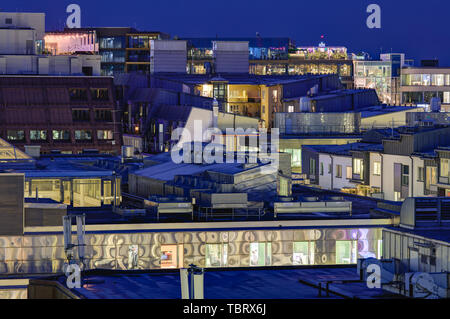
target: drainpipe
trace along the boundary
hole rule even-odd
[[[410,172],[411,178],[411,197],[414,197],[414,161],[412,156],[409,156],[411,160],[411,174]]]
[[[333,158],[331,154],[329,154],[331,161],[331,173],[330,171],[331,175],[331,190],[332,190],[335,188],[333,187],[334,185],[333,181],[334,177],[334,173],[333,175],[334,167]]]
[[[384,172],[384,160],[383,155],[384,154],[380,153],[381,159],[381,186],[380,190],[381,188],[381,192],[383,195],[383,200],[384,198],[384,189],[383,184],[384,178],[383,180]]]

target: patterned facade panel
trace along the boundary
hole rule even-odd
[[[5,247],[22,247],[23,243],[23,241],[25,237],[13,236],[3,236],[5,237],[0,237],[0,247],[4,248]]]

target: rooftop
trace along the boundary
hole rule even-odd
[[[381,299],[393,296],[385,294],[381,289],[369,289],[365,283],[355,282],[341,284],[335,283],[331,285],[330,290],[336,292],[327,297],[323,295],[319,297],[316,284],[321,281],[360,280],[355,267],[273,267],[238,269],[205,269],[204,282],[204,299],[337,299],[348,298]],[[86,272],[83,278],[84,282],[81,288],[75,288],[70,290],[81,298],[96,299],[181,299],[180,276],[178,270],[140,271],[109,271],[95,270]],[[42,278],[48,280],[56,280],[65,286],[66,276]]]
[[[245,73],[241,74],[221,73],[220,75],[221,81],[226,81],[230,84],[267,85],[285,84],[298,82],[318,78],[326,77],[328,75],[300,75],[296,76],[280,75],[254,75]],[[207,83],[212,80],[214,80],[215,75],[189,74],[165,74],[161,73],[154,76],[170,80],[175,80],[183,83],[197,85]]]

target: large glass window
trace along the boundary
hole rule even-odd
[[[46,198],[51,199],[57,202],[61,202],[61,184],[59,179],[32,179],[30,187],[27,193],[24,195],[29,198]]]
[[[92,138],[92,132],[89,130],[76,130],[75,133],[75,140],[91,140]]]
[[[112,140],[113,138],[113,131],[111,130],[98,130],[97,132],[97,136],[98,140]]]
[[[172,244],[174,245],[162,245],[161,248],[161,268],[167,269],[168,268],[178,268],[183,266],[183,247],[182,245],[178,245]]]
[[[21,141],[25,140],[25,134],[23,130],[7,130],[7,139],[10,141]]]
[[[353,161],[353,174],[358,176],[356,177],[360,179],[362,180],[364,177],[364,163],[362,159],[358,158],[354,158]]]
[[[52,132],[52,136],[53,140],[58,141],[64,140],[66,141],[70,140],[70,131],[66,130],[53,130]]]
[[[267,242],[268,243],[264,242],[265,243],[251,243],[250,246],[250,266],[268,266],[272,264],[272,258],[271,243]]]
[[[223,267],[227,266],[228,252],[228,244],[206,244],[206,251],[205,266],[208,267]]]
[[[336,241],[336,264],[355,264],[357,261],[357,241],[353,241],[347,240],[349,241]]]
[[[294,167],[301,167],[301,149],[285,149],[281,150],[280,148],[280,152],[283,152],[291,154],[291,166]]]
[[[426,188],[427,190],[431,190],[431,186],[435,186],[437,183],[438,178],[437,177],[437,167],[432,167],[428,166],[426,169]]]
[[[294,242],[293,245],[293,264],[296,265],[311,265],[315,264],[314,260],[315,256],[315,243],[311,241],[304,241],[302,242]]]
[[[47,131],[45,130],[30,130],[30,140],[35,141],[43,141],[47,140]]]
[[[432,85],[435,86],[444,86],[444,74],[433,74],[432,77]]]
[[[100,38],[99,41],[99,46],[102,50],[104,48],[107,49],[118,49],[125,48],[125,37],[107,37],[103,38]]]
[[[73,207],[100,207],[102,198],[101,189],[101,179],[73,179]]]

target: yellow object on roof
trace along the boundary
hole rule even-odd
[[[28,155],[14,146],[10,144],[4,140],[0,138],[0,161],[24,160],[30,160],[33,158]]]

